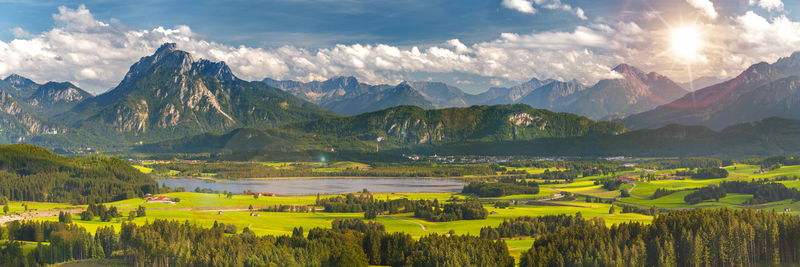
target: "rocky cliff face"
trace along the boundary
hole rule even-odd
[[[97,97],[83,102],[72,110],[78,119],[76,123],[106,125],[118,132],[126,132],[147,138],[157,138],[182,137],[186,134],[208,132],[221,132],[237,127],[251,126],[258,128],[265,128],[280,123],[298,120],[318,118],[329,114],[319,107],[296,98],[280,90],[258,83],[242,81],[235,76],[224,62],[213,62],[206,60],[194,60],[189,53],[177,49],[175,44],[164,44],[152,55],[143,58],[132,66],[121,83],[115,88]]]
[[[39,135],[58,134],[65,130],[61,127],[47,122],[39,117],[28,109],[25,104],[22,104],[17,101],[7,92],[0,92],[0,134],[0,139],[5,143],[15,143],[22,142],[33,136]]]

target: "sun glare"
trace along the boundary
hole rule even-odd
[[[670,44],[670,49],[673,55],[676,59],[685,63],[694,63],[703,59],[701,52],[705,45],[701,31],[697,27],[691,26],[683,26],[671,29],[669,38]]]

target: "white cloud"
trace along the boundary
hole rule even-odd
[[[30,33],[19,27],[12,28],[12,33],[15,38],[27,38],[31,37]]]
[[[561,10],[572,13],[582,20],[588,20],[583,9],[578,7],[573,7],[568,4],[561,3],[561,0],[533,0],[536,4],[543,8],[553,10]]]
[[[780,0],[749,0],[749,5],[756,5],[756,4],[760,7],[769,11],[775,10],[780,11],[784,10],[784,5],[782,1]]]
[[[735,25],[739,33],[735,41],[737,46],[730,48],[736,52],[754,57],[764,60],[773,60],[779,57],[788,55],[795,51],[800,50],[800,22],[796,22],[791,20],[784,15],[772,18],[771,20],[760,16],[752,11],[748,11],[743,15],[736,18]]]
[[[714,4],[709,0],[686,0],[691,6],[695,8],[700,10],[702,14],[712,19],[716,19],[718,17],[718,13],[716,11],[714,7]]]
[[[194,57],[229,63],[236,76],[246,80],[258,80],[268,77],[279,79],[319,80],[338,75],[353,75],[368,83],[394,83],[412,78],[412,73],[461,73],[515,81],[524,81],[534,77],[560,78],[566,80],[576,78],[586,83],[608,77],[609,70],[618,61],[610,54],[622,45],[615,40],[619,33],[612,27],[604,25],[580,26],[571,31],[536,32],[529,34],[504,33],[496,40],[466,45],[456,38],[437,46],[403,48],[382,44],[366,44],[340,45],[314,50],[288,46],[265,49],[243,46],[232,46],[204,40],[187,26],[181,25],[170,28],[158,27],[151,30],[130,29],[117,22],[109,23],[97,20],[83,5],[76,9],[62,8],[53,17],[56,22],[53,29],[27,37],[20,36],[7,43],[0,40],[0,76],[17,73],[41,82],[51,80],[76,82],[95,92],[100,92],[117,85],[130,66],[144,56],[150,55],[164,42],[176,42],[179,49],[191,52]]]
[[[527,0],[503,0],[501,3],[502,6],[506,8],[515,10],[523,13],[527,13],[531,14],[536,13],[536,9],[533,7],[533,3],[531,1]]]
[[[533,77],[566,80],[576,79],[585,84],[591,84],[600,79],[619,77],[609,70],[619,63],[629,63],[650,71],[657,71],[681,81],[686,73],[684,68],[662,53],[664,41],[648,27],[629,21],[612,24],[594,23],[564,31],[544,31],[525,34],[505,32],[493,40],[468,45],[455,38],[434,46],[399,47],[383,44],[365,44],[339,45],[313,50],[289,46],[266,48],[227,45],[205,40],[188,26],[159,27],[149,30],[131,29],[115,21],[105,22],[97,20],[84,6],[75,9],[61,8],[54,17],[55,27],[42,33],[28,33],[21,29],[15,39],[8,42],[0,41],[0,76],[17,73],[39,81],[72,81],[96,92],[101,92],[116,85],[124,76],[130,66],[144,56],[150,55],[164,42],[176,42],[179,49],[191,52],[194,57],[227,62],[238,77],[247,80],[260,80],[267,77],[305,81],[321,80],[340,75],[352,75],[367,83],[396,83],[426,74],[449,74],[456,73],[483,77],[495,84],[526,81]],[[717,44],[702,52],[709,59],[705,65],[693,66],[694,76],[706,76],[724,73],[736,74],[751,64],[761,61],[773,61],[800,48],[800,23],[791,20],[784,15],[767,19],[751,11],[707,26],[708,42]],[[461,77],[462,85],[468,78]]]

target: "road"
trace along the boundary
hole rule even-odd
[[[37,210],[26,211],[8,215],[0,216],[0,225],[4,225],[9,222],[14,221],[25,220],[58,216],[59,212],[66,211],[74,215],[79,213],[83,211],[83,210],[79,208],[74,209],[52,210],[45,210],[41,211]]]

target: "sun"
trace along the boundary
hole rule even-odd
[[[690,25],[672,28],[669,34],[670,50],[675,59],[683,62],[687,64],[695,63],[704,59],[702,51],[705,46],[705,43],[702,32],[697,26]]]

